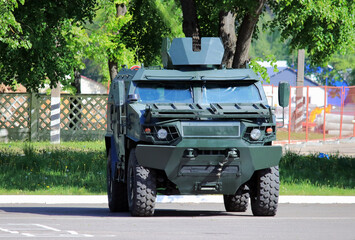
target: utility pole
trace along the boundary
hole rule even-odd
[[[303,100],[303,96],[304,76],[304,69],[305,55],[305,51],[304,49],[300,49],[299,51],[298,49],[298,65],[297,76],[296,87],[297,85],[296,92],[296,103],[294,127],[295,132],[299,132],[302,131],[302,124],[304,107]]]

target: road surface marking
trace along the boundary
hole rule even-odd
[[[88,234],[80,234],[76,231],[70,230],[67,231],[58,229],[56,228],[41,224],[16,224],[8,223],[7,226],[13,226],[13,228],[17,228],[16,230],[12,230],[5,228],[0,228],[0,231],[12,234],[17,234],[28,237],[39,237],[43,236],[50,237],[50,236],[55,237],[75,237],[73,236],[81,237],[85,237],[89,238],[90,237],[94,237],[94,235]],[[33,231],[37,232],[38,231],[50,231],[50,232],[39,234],[25,232],[15,231],[17,230],[23,230],[31,232]],[[18,229],[19,227],[20,226],[25,226],[25,229]]]
[[[61,230],[55,228],[40,224],[31,224],[35,226],[36,226],[49,230],[57,232],[60,232]]]
[[[1,228],[0,227],[0,231],[1,231],[14,234],[19,234],[19,232],[17,231],[12,231],[7,229]]]
[[[35,237],[35,235],[28,233],[22,233],[20,234],[28,237]]]

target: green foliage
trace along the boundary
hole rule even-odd
[[[182,21],[182,16],[181,9],[176,5],[174,0],[158,0],[152,1],[132,0],[128,6],[128,11],[132,16],[132,20],[127,23],[121,31],[124,44],[128,49],[135,49],[135,59],[139,62],[143,63],[146,65],[161,65],[161,45],[163,37],[169,37],[171,38],[183,36],[181,23]]]
[[[287,152],[282,158],[280,164],[280,179],[283,183],[294,184],[300,184],[307,183],[319,187],[325,186],[326,187],[333,187],[355,189],[355,174],[353,170],[355,166],[355,158],[347,157],[345,156],[331,155],[329,159],[325,158],[318,158],[318,154],[304,156],[291,152]]]
[[[274,68],[273,70],[274,72],[278,72],[278,69],[276,63],[276,59],[274,55],[268,55],[264,57],[266,58],[261,58],[257,57],[250,60],[249,65],[253,70],[256,73],[260,74],[261,78],[267,82],[265,83],[270,83],[270,78],[267,72],[267,71],[266,67],[264,67],[257,63],[257,61],[265,61],[269,62],[272,67]]]
[[[273,19],[271,13],[267,12],[259,19],[258,28],[263,30],[258,33],[258,38],[253,39],[250,50],[249,54],[251,58],[259,58],[263,59],[268,55],[274,55],[277,60],[288,60],[286,61],[291,62],[294,60],[292,55],[292,51],[289,45],[289,39],[285,41],[281,40],[281,36],[280,31],[276,29],[272,30],[264,25]],[[294,58],[297,59],[297,56]]]
[[[84,143],[70,143],[59,146],[55,146],[48,144],[39,144],[33,145],[28,143],[22,144],[9,144],[0,148],[0,189],[16,193],[29,192],[38,192],[44,194],[96,194],[105,192],[106,178],[106,159],[103,142],[95,143]]]
[[[86,55],[85,60],[87,69],[84,72],[100,77],[102,81],[109,80],[108,59],[118,64],[118,66],[125,65],[130,66],[135,65],[141,62],[147,65],[161,65],[161,58],[160,53],[162,37],[182,37],[181,14],[181,9],[176,5],[174,0],[157,0],[144,2],[136,0],[128,1],[120,1],[100,0],[97,14],[92,24],[88,24],[85,26],[91,42],[86,49]],[[126,4],[128,12],[123,16],[117,17],[115,3],[122,3]]]
[[[24,0],[8,0],[6,1],[0,1],[0,42],[2,42],[9,45],[10,48],[19,48],[21,47],[26,48],[30,48],[31,44],[26,37],[22,36],[22,29],[21,24],[16,21],[14,14],[14,9],[18,8],[19,4],[24,5]]]
[[[22,84],[30,90],[37,91],[39,87],[43,87],[45,79],[50,79],[50,85],[54,86],[59,82],[65,85],[69,85],[75,70],[83,66],[78,60],[77,51],[82,43],[76,40],[77,35],[73,33],[75,27],[80,27],[86,20],[91,20],[94,14],[94,8],[96,4],[96,0],[71,1],[67,0],[61,1],[26,0],[23,5],[19,5],[13,12],[13,15],[19,24],[16,36],[10,36],[15,42],[18,37],[30,43],[27,48],[21,47],[21,43],[18,48],[6,41],[0,41],[0,77],[5,84],[11,84],[15,81]],[[72,76],[70,80],[67,76],[68,74]]]
[[[344,54],[347,50],[354,53],[355,39],[355,2],[351,0],[311,0],[307,1],[289,0],[279,0],[271,3],[275,17],[268,25],[274,29],[279,29],[283,40],[290,39],[290,46],[294,49],[306,49],[313,64],[320,64],[329,60],[332,55],[338,51]]]
[[[198,19],[200,28],[200,32],[202,37],[210,37],[214,36],[217,37],[219,32],[219,15],[220,11],[233,11],[236,15],[236,35],[238,32],[241,24],[245,15],[245,14],[254,12],[257,5],[257,1],[239,0],[195,0],[196,4]],[[258,38],[259,28],[257,25],[253,35],[254,38]]]
[[[219,12],[222,10],[223,4],[218,4],[216,3],[221,1],[214,0],[210,0],[206,1],[202,0],[195,0],[196,2],[196,7],[197,11],[198,21],[200,28],[200,33],[201,37],[210,37],[214,36],[217,37],[219,32]]]
[[[355,86],[355,52],[351,53],[349,53],[345,55],[337,54],[333,55],[331,59],[328,63],[330,65],[334,68],[334,72],[338,75],[341,80],[347,80],[349,86]]]
[[[99,73],[102,77],[101,81],[106,81],[110,78],[108,66],[108,60],[119,63],[117,65],[131,65],[136,64],[134,57],[134,49],[130,49],[123,43],[121,30],[131,21],[132,17],[129,11],[123,16],[116,16],[116,3],[121,3],[128,4],[129,1],[124,1],[98,0],[98,9],[92,24],[86,24],[86,31],[90,38],[90,42],[85,51],[85,58],[89,60],[94,67],[98,69]]]

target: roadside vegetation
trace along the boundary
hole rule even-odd
[[[0,194],[102,194],[106,191],[106,169],[104,147],[104,142],[99,142],[66,142],[57,146],[46,143],[35,143],[31,144],[27,143],[16,142],[5,144],[0,142]]]
[[[103,141],[96,142],[65,142],[58,145],[52,145],[48,143],[30,143],[22,142],[0,143],[0,194],[106,194],[106,163],[105,146]],[[280,194],[285,195],[355,195],[355,174],[353,170],[355,166],[355,158],[336,155],[331,155],[327,157],[319,158],[318,154],[303,156],[288,151],[281,159],[280,168],[280,175],[281,181]]]
[[[320,154],[300,155],[293,152],[287,152],[282,158],[280,164],[280,178],[281,182],[280,187],[280,193],[284,195],[355,195],[355,174],[354,170],[355,164],[355,158],[344,156],[340,156],[339,154],[329,155],[330,156]]]

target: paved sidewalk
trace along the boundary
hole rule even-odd
[[[350,156],[355,157],[355,139],[354,137],[349,139],[344,139],[336,141],[327,141],[323,142],[323,141],[294,144],[289,144],[283,145],[283,150],[284,152],[289,150],[297,153],[304,154],[314,154],[323,153],[333,155],[338,154],[342,156]]]
[[[107,204],[107,195],[0,195],[0,204]],[[279,197],[279,203],[302,204],[355,204],[355,196],[285,196],[283,195]],[[164,203],[223,203],[223,195],[179,195],[167,196],[161,195],[157,197],[157,202]]]

